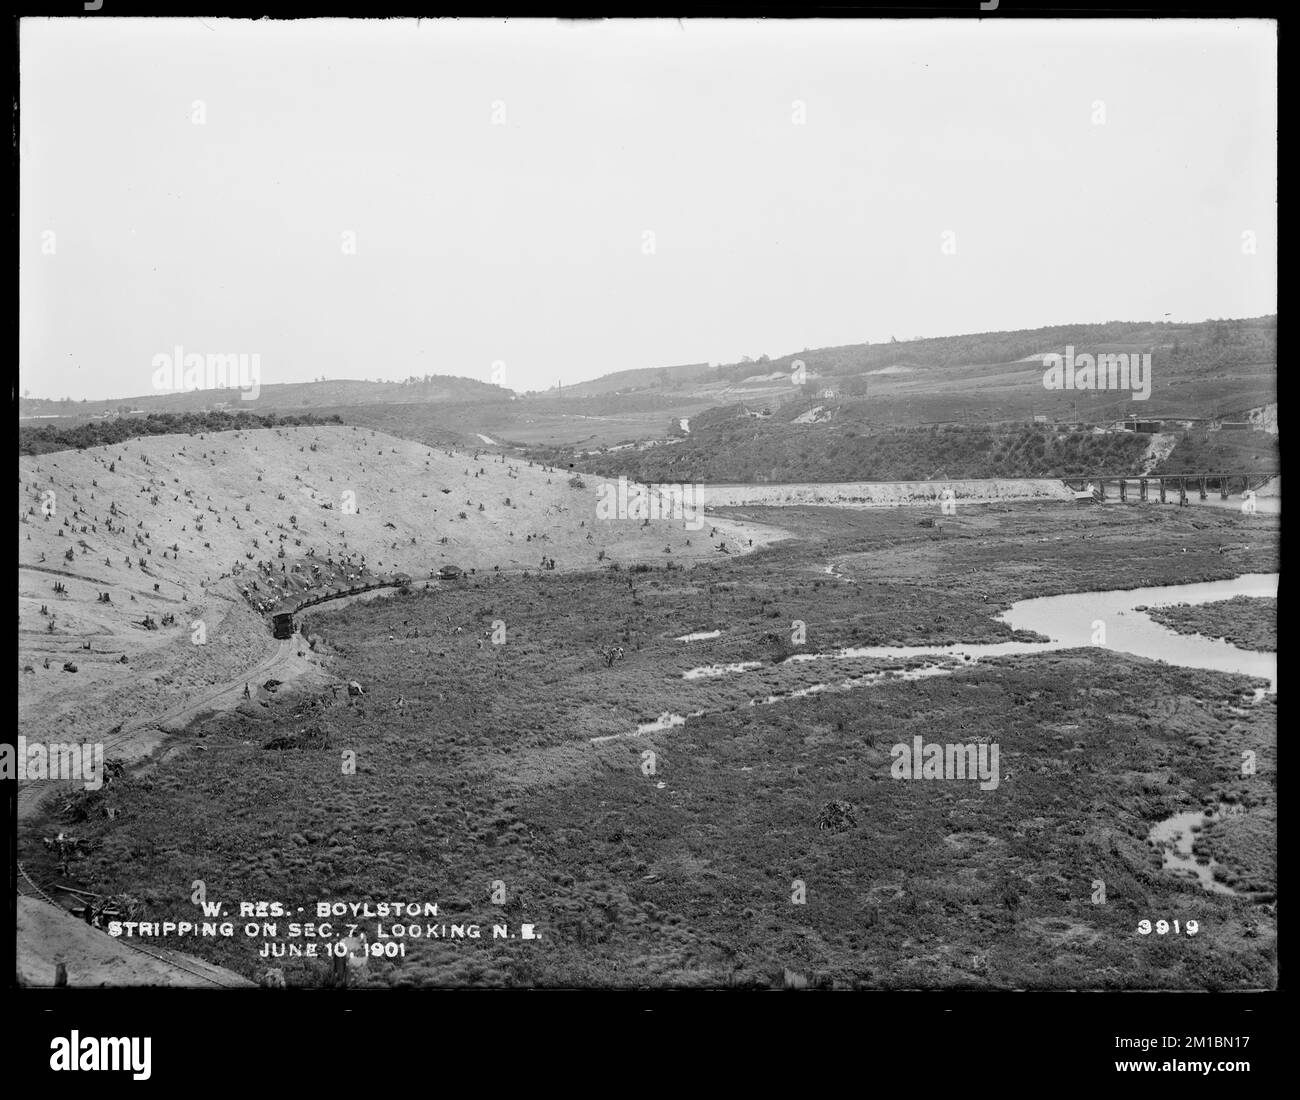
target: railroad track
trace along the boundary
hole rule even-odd
[[[17,887],[18,891],[25,896],[34,896],[59,908],[63,908],[45,893],[43,889],[28,875],[22,862],[18,861],[16,865],[19,876]],[[28,889],[24,889],[23,881],[27,883]]]
[[[114,942],[173,968],[187,973],[219,988],[241,988],[233,984],[221,981],[211,975],[190,965],[174,952],[158,950],[143,946],[122,938],[110,937]],[[17,887],[19,893],[25,896],[34,897],[47,903],[64,912],[68,912],[66,907],[57,902],[37,883],[28,874],[23,863],[19,861],[17,865],[18,874]]]

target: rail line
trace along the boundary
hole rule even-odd
[[[19,874],[27,883],[39,898],[61,909],[64,908],[56,902],[28,875],[22,862],[18,861],[16,865]],[[20,882],[18,886],[19,892],[27,896],[34,896],[23,889]]]
[[[295,596],[285,596],[272,607],[269,613],[273,626],[274,636],[282,639],[291,637],[297,629],[292,617],[310,607],[331,601],[382,589],[410,587],[414,582],[408,575],[400,574],[389,579],[350,585],[346,587],[337,586],[322,592],[305,592]]]
[[[160,951],[139,945],[120,938],[110,937],[115,943],[142,954],[166,965],[190,974],[220,988],[241,988],[235,985],[221,981],[189,965],[175,957],[175,953],[164,954]],[[25,896],[38,898],[65,913],[69,911],[49,896],[28,874],[23,863],[19,860],[16,865],[19,874],[18,891]],[[24,879],[30,890],[23,888],[22,883]]]

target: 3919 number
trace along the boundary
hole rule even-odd
[[[1180,924],[1179,919],[1171,922],[1162,919],[1154,922],[1148,919],[1139,920],[1137,931],[1142,935],[1150,935],[1153,931],[1159,935],[1165,935],[1171,932],[1177,934],[1196,935],[1199,930],[1199,922],[1195,920],[1189,920]]]

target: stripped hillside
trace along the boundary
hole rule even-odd
[[[1141,468],[1151,436],[1131,432],[1099,433],[1078,430],[1060,431],[1048,426],[991,427],[987,426],[866,431],[848,421],[833,424],[763,423],[734,417],[693,422],[690,436],[670,447],[610,452],[582,460],[594,471],[605,476],[625,475],[640,480],[722,482],[914,481],[956,478],[1034,478],[1133,472]],[[535,457],[561,462],[563,451],[535,451]]]
[[[264,615],[293,577],[295,589],[403,572],[420,581],[447,563],[478,572],[593,569],[616,564],[685,564],[763,545],[779,532],[717,521],[693,531],[680,519],[625,520],[596,518],[599,482],[494,454],[440,450],[354,427],[321,426],[137,439],[120,445],[19,459],[19,719],[28,738],[110,732],[126,721],[181,705],[273,658],[280,646],[271,638]]]

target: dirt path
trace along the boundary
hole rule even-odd
[[[1179,433],[1154,433],[1142,460],[1141,473],[1148,473],[1166,460],[1177,444],[1180,437]]]
[[[276,650],[240,674],[224,682],[206,687],[194,696],[157,714],[137,719],[120,730],[103,736],[104,758],[133,763],[145,758],[158,747],[169,733],[178,732],[202,714],[236,709],[243,700],[243,688],[246,683],[255,691],[258,683],[272,676],[289,684],[315,672],[326,682],[330,679],[313,660],[297,656],[298,650],[307,650],[307,644],[300,634],[291,639],[282,640]],[[76,781],[44,781],[23,782],[18,793],[18,817],[20,824],[35,814],[42,799],[53,790],[73,791],[82,785]]]
[[[20,569],[34,570],[60,577],[66,577],[90,582],[98,585],[102,583],[100,579],[83,574],[39,563],[30,563],[20,566]]]

